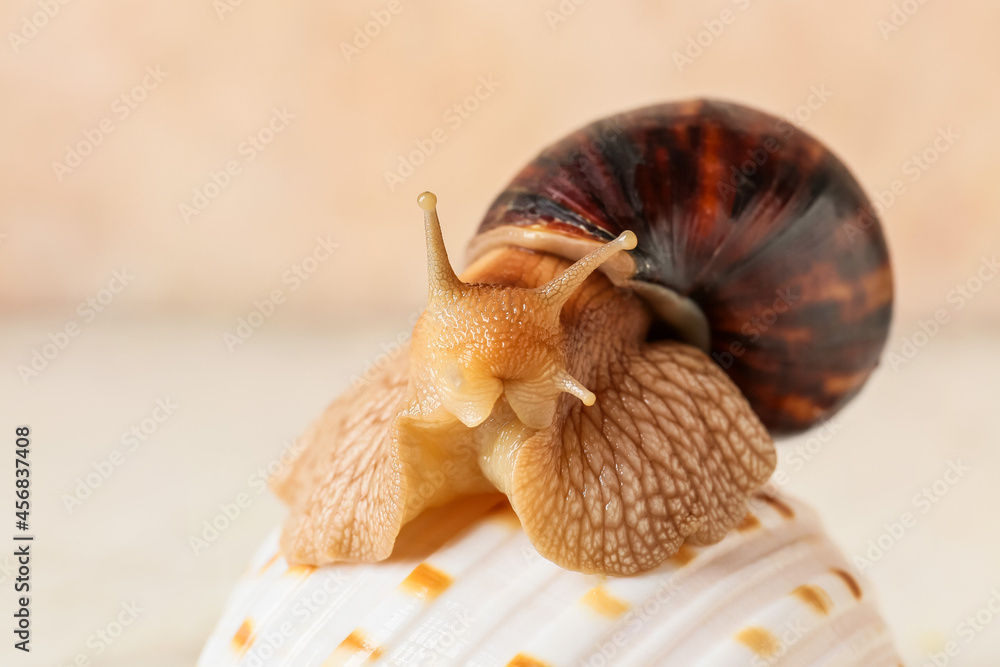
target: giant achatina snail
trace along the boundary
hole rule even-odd
[[[424,510],[463,494],[505,492],[535,549],[558,565],[578,571],[628,575],[654,568],[685,543],[714,544],[744,518],[747,498],[767,480],[776,464],[771,432],[799,431],[837,410],[858,391],[878,361],[891,315],[892,285],[886,246],[876,221],[859,240],[843,232],[860,212],[875,216],[855,179],[833,154],[800,130],[745,107],[710,100],[651,107],[593,123],[544,151],[515,178],[490,208],[470,249],[471,264],[461,281],[450,268],[431,194],[423,194],[429,268],[429,305],[415,327],[409,354],[401,354],[383,376],[336,399],[305,437],[306,451],[272,487],[292,509],[281,543],[292,562],[377,561],[388,557],[400,528]]]
[[[306,435],[300,457],[271,485],[292,510],[280,537],[270,537],[237,589],[199,660],[200,667],[321,667],[368,664],[546,667],[577,665],[896,665],[898,658],[870,597],[809,511],[794,501],[758,492],[776,465],[772,434],[799,431],[836,411],[858,391],[876,364],[886,337],[893,297],[886,245],[871,206],[846,168],[817,141],[773,117],[730,103],[693,101],[652,107],[595,122],[546,150],[520,173],[491,206],[470,249],[471,264],[459,280],[447,259],[432,194],[419,197],[425,216],[430,285],[429,304],[415,328],[409,351],[398,355],[382,375],[336,399]]]

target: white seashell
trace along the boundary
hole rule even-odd
[[[381,563],[289,568],[278,552],[277,533],[270,536],[235,589],[223,615],[200,656],[198,667],[322,667],[370,665],[509,667],[635,665],[749,665],[888,666],[902,664],[868,591],[850,574],[844,558],[823,531],[815,513],[796,501],[758,494],[744,523],[719,543],[708,547],[685,546],[672,560],[643,575],[621,578],[586,575],[562,569],[536,554],[506,502],[497,505],[497,496],[475,497],[428,512],[406,526],[390,559]]]

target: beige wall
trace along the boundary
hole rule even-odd
[[[1000,51],[995,35],[1000,4],[968,1],[928,2],[884,39],[878,21],[891,19],[893,1],[808,3],[785,0],[725,0],[706,3],[563,1],[573,12],[556,23],[557,2],[451,3],[399,0],[400,11],[349,63],[339,46],[389,3],[242,3],[221,16],[210,0],[144,3],[94,0],[68,3],[27,41],[0,46],[3,117],[0,139],[0,303],[9,308],[50,307],[67,314],[109,281],[115,268],[126,267],[135,277],[114,308],[210,311],[238,315],[277,287],[289,296],[283,312],[352,314],[377,308],[408,312],[423,299],[423,259],[416,193],[428,188],[438,192],[447,240],[457,257],[494,194],[539,149],[569,130],[604,114],[662,100],[708,95],[749,103],[778,114],[792,113],[821,88],[829,97],[800,124],[830,144],[852,168],[869,191],[888,190],[897,178],[906,188],[885,214],[897,273],[901,309],[916,315],[935,308],[1000,245],[1000,200],[994,194],[1000,101],[995,84]],[[439,126],[447,139],[393,192],[383,174]],[[281,276],[328,234],[340,247],[299,290]],[[241,172],[187,225],[178,209],[233,159]],[[952,128],[959,138],[917,181],[903,163],[932,144],[940,128]],[[111,130],[75,170],[57,175],[52,164],[104,121]],[[673,57],[725,10],[731,21],[691,63],[678,67]],[[251,162],[240,143],[267,126],[275,107],[295,116]],[[499,87],[459,126],[447,110],[475,90],[481,77],[492,77]],[[39,7],[35,2],[9,2],[0,9],[0,27],[18,33]],[[1000,290],[986,290],[970,313],[985,315],[1000,304]],[[118,99],[145,82],[152,90],[135,90],[135,110]],[[146,75],[148,67],[165,72],[162,82]]]

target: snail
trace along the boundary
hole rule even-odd
[[[433,194],[422,194],[430,287],[427,307],[415,326],[409,349],[397,354],[382,375],[336,399],[303,437],[304,451],[271,485],[291,510],[280,540],[288,563],[378,562],[391,556],[399,531],[427,510],[471,495],[504,493],[534,550],[563,569],[607,575],[636,575],[659,567],[686,545],[716,544],[746,519],[749,498],[768,480],[777,462],[773,437],[801,431],[837,412],[857,393],[874,369],[886,339],[894,295],[887,248],[876,214],[848,168],[816,139],[774,117],[736,104],[701,100],[648,107],[595,122],[548,148],[520,172],[490,206],[468,252],[469,266],[459,278],[447,257]]]
[[[315,667],[368,664],[534,667],[670,664],[853,665],[902,664],[870,594],[822,529],[814,513],[794,499],[760,490],[775,466],[774,437],[803,430],[835,413],[856,395],[878,362],[892,310],[892,281],[885,241],[872,207],[845,166],[816,140],[771,116],[732,103],[692,101],[651,107],[595,122],[542,152],[493,202],[468,250],[469,266],[459,278],[448,261],[433,194],[422,194],[429,270],[429,305],[416,323],[409,348],[398,353],[378,376],[337,398],[301,439],[298,457],[271,481],[274,492],[292,508],[286,524],[266,540],[201,653],[198,666]]]

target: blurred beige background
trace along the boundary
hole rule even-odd
[[[883,208],[899,292],[897,317],[888,350],[899,355],[843,415],[829,443],[802,437],[783,451],[790,490],[815,504],[848,554],[861,554],[905,511],[917,513],[917,523],[868,571],[909,664],[920,665],[953,640],[961,648],[949,665],[994,665],[1000,656],[1000,620],[967,638],[958,626],[985,605],[1000,582],[1000,542],[990,510],[997,507],[1000,288],[987,261],[1000,250],[1000,200],[994,195],[999,118],[1000,5],[982,2],[722,0],[700,3],[629,1],[458,3],[406,0],[344,4],[215,0],[156,2],[6,2],[0,10],[0,92],[4,122],[0,124],[0,372],[0,443],[22,422],[35,429],[35,651],[28,657],[0,647],[3,664],[68,665],[81,653],[99,665],[191,665],[253,547],[283,514],[254,478],[328,401],[401,337],[425,298],[422,230],[414,196],[427,188],[438,193],[446,240],[456,261],[495,193],[541,148],[591,119],[640,105],[701,95],[732,99],[788,117],[835,149]],[[188,540],[241,492],[253,502],[208,548],[196,553]],[[959,460],[972,469],[925,511],[913,499]],[[124,460],[78,507],[64,500],[117,449]],[[224,338],[276,289],[283,297],[244,343]],[[439,127],[445,138],[402,182],[386,178]],[[145,609],[112,645],[93,639],[133,599]],[[0,556],[0,614],[13,609],[8,566]],[[941,309],[948,320],[928,338],[913,335]],[[366,43],[356,35],[378,16],[386,23]],[[179,406],[159,424],[157,399]],[[144,434],[136,446],[121,438],[134,425]],[[0,475],[9,489],[12,462]]]

